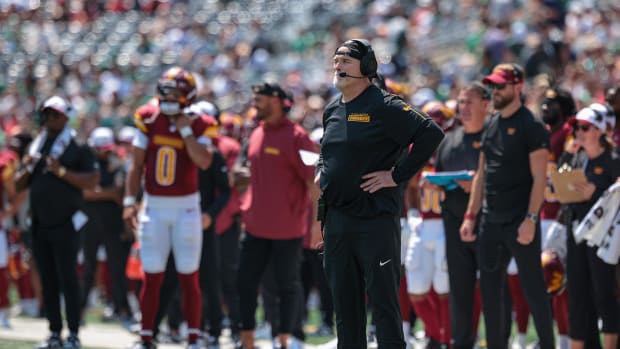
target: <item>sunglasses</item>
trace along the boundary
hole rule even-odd
[[[592,125],[588,124],[578,124],[576,125],[575,126],[575,131],[581,130],[581,131],[585,132],[589,131]]]
[[[507,83],[501,83],[499,84],[490,84],[488,85],[491,90],[501,90],[505,89],[507,85],[510,85]]]

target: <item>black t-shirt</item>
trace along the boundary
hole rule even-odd
[[[568,204],[573,213],[572,218],[577,219],[581,221],[585,216],[589,210],[596,202],[605,190],[609,188],[616,180],[620,175],[620,155],[614,151],[606,150],[596,158],[592,159],[588,159],[583,149],[572,155],[564,153],[560,159],[558,168],[567,163],[571,168],[579,168],[583,169],[588,182],[593,183],[596,188],[590,200],[583,202]]]
[[[447,133],[446,137],[437,150],[437,154],[436,171],[456,171],[467,170],[476,171],[478,166],[478,162],[481,145],[481,141],[482,131],[471,134],[466,134],[461,126]],[[470,194],[466,193],[460,186],[454,189],[445,191],[445,198],[442,204],[442,212],[447,211],[458,217],[462,217],[466,210]]]
[[[426,162],[443,138],[442,130],[429,118],[409,105],[399,98],[371,85],[355,99],[343,104],[340,94],[326,106],[323,118],[324,135],[321,144],[321,156],[316,171],[320,171],[322,195],[328,207],[338,208],[354,216],[371,217],[383,214],[393,214],[400,215],[400,191],[398,187],[384,188],[373,194],[364,191],[359,187],[363,181],[362,176],[371,172],[389,170],[394,167],[392,176],[397,184],[403,183],[413,176]],[[413,150],[405,157],[409,145],[414,142]]]
[[[56,176],[47,169],[46,159],[54,139],[48,138],[41,149],[41,159],[36,165],[30,179],[30,200],[33,222],[36,229],[54,232],[58,230],[62,233],[72,221],[72,215],[83,206],[82,190],[73,186],[66,181]],[[73,139],[58,160],[68,171],[81,172],[91,172],[97,169],[95,157],[90,148],[84,145],[79,145]]]
[[[84,229],[103,229],[105,233],[118,234],[122,232],[124,228],[122,217],[122,207],[116,202],[112,200],[85,201],[84,210],[89,218],[89,222]],[[125,171],[122,162],[115,155],[111,155],[104,159],[96,158],[100,177],[99,186],[102,188],[123,188],[125,177]]]
[[[485,155],[485,174],[484,189],[485,197],[483,208],[489,222],[504,223],[512,222],[525,216],[529,203],[531,188],[533,181],[530,167],[529,154],[539,149],[548,148],[550,135],[542,121],[534,116],[529,109],[522,106],[511,116],[503,119],[498,112],[493,115],[483,133],[481,150]]]

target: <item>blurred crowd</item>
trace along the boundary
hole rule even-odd
[[[321,108],[333,91],[330,81],[329,60],[336,44],[349,37],[369,38],[380,61],[379,71],[388,78],[406,84],[406,93],[417,106],[430,99],[445,100],[455,98],[456,91],[467,82],[486,74],[497,62],[514,61],[524,64],[528,79],[528,105],[537,105],[546,85],[557,83],[572,92],[580,106],[602,98],[604,88],[620,78],[620,5],[611,1],[471,1],[421,0],[407,4],[390,0],[364,1],[222,1],[76,1],[72,0],[5,1],[0,4],[0,50],[0,110],[5,130],[16,124],[30,130],[34,112],[43,98],[56,94],[66,95],[77,109],[72,123],[83,139],[97,124],[117,128],[129,123],[135,109],[155,93],[152,81],[167,67],[180,64],[199,76],[200,95],[215,102],[224,111],[243,115],[249,106],[251,84],[266,78],[276,80],[295,93],[295,107],[290,115],[311,129],[320,122]]]

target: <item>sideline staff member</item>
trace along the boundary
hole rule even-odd
[[[454,349],[470,349],[474,347],[477,326],[473,324],[474,301],[477,280],[478,262],[476,244],[471,242],[464,242],[460,239],[459,228],[462,223],[467,206],[472,181],[458,181],[459,187],[452,190],[446,190],[441,209],[445,232],[446,252],[449,280],[450,285],[459,286],[451,288],[450,295],[450,310],[452,345]],[[443,171],[476,170],[481,146],[480,142],[489,105],[490,93],[481,82],[475,82],[459,92],[457,101],[458,105],[458,117],[463,125],[446,134],[446,138],[438,148],[436,170]]]
[[[546,183],[546,169],[549,153],[549,134],[542,120],[535,118],[531,111],[523,106],[520,98],[523,85],[523,71],[519,66],[512,64],[500,64],[494,68],[492,74],[484,78],[483,82],[492,88],[493,105],[497,111],[491,118],[483,134],[478,169],[474,178],[469,202],[460,231],[463,241],[475,241],[474,228],[478,211],[483,205],[479,231],[480,282],[488,345],[488,349],[507,348],[507,337],[505,324],[507,308],[503,299],[507,269],[511,256],[515,258],[525,296],[532,313],[542,349],[555,349],[554,342],[551,309],[544,282],[540,259],[541,249],[541,231],[539,215]]]
[[[332,292],[337,322],[338,348],[366,348],[366,290],[370,299],[378,300],[373,304],[373,318],[376,324],[378,344],[382,348],[405,348],[398,298],[400,274],[400,231],[401,193],[397,185],[408,181],[428,160],[443,138],[443,132],[432,120],[397,97],[372,85],[370,79],[376,74],[377,64],[372,48],[366,40],[348,40],[338,48],[333,57],[334,76],[333,83],[342,92],[326,106],[323,117],[324,135],[321,145],[321,155],[318,166],[322,196],[326,209],[322,218],[325,225],[325,272]],[[411,143],[416,143],[412,151],[403,156]]]
[[[85,222],[85,214],[79,210],[83,204],[82,190],[94,188],[99,182],[99,174],[94,153],[86,146],[78,145],[73,138],[73,132],[67,124],[71,106],[62,98],[55,96],[46,100],[41,109],[41,121],[44,126],[41,132],[32,143],[23,163],[27,170],[18,175],[17,183],[28,181],[32,219],[33,252],[41,278],[44,305],[51,335],[47,341],[40,344],[36,348],[54,348],[63,346],[60,335],[63,326],[60,307],[60,294],[64,294],[66,316],[70,334],[64,344],[64,348],[79,348],[78,332],[80,319],[80,302],[77,269],[77,255],[79,244],[79,236],[77,232]]]

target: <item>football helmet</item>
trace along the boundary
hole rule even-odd
[[[555,295],[559,293],[564,289],[566,284],[565,269],[561,260],[557,253],[550,249],[544,249],[541,254],[541,261],[545,282],[547,289],[547,293],[551,295]]]
[[[433,100],[423,105],[422,110],[425,114],[429,115],[433,120],[439,126],[444,130],[448,130],[453,126],[454,122],[454,118],[455,114],[454,111],[439,101]]]
[[[164,72],[158,81],[157,86],[157,91],[160,100],[164,97],[172,96],[176,98],[181,108],[187,107],[195,100],[197,93],[196,81],[193,75],[189,72],[177,66],[170,68]]]
[[[228,112],[225,112],[220,114],[221,129],[222,133],[228,136],[236,139],[240,139],[242,131],[244,124],[244,120],[240,115]]]

